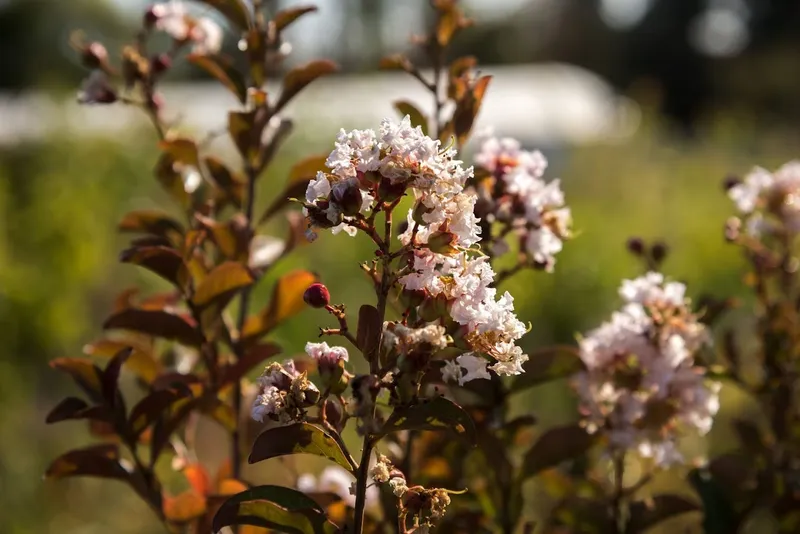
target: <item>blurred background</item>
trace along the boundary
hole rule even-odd
[[[523,346],[529,349],[555,342],[573,343],[575,333],[592,328],[617,306],[616,288],[621,278],[638,275],[640,266],[624,251],[626,238],[664,239],[671,247],[664,271],[689,284],[690,295],[744,296],[746,305],[729,320],[745,320],[748,312],[743,263],[736,249],[723,243],[722,224],[734,211],[720,184],[728,174],[743,174],[756,164],[772,168],[796,156],[800,129],[800,4],[796,0],[463,0],[463,7],[477,24],[456,38],[451,55],[475,54],[484,72],[495,75],[477,127],[493,126],[498,134],[518,136],[528,148],[540,148],[550,160],[549,178],[561,177],[578,234],[559,256],[555,274],[525,272],[505,285],[515,295],[520,317],[534,325]],[[57,356],[81,356],[82,346],[95,338],[117,292],[130,285],[150,286],[154,280],[116,260],[126,241],[114,228],[127,209],[170,206],[151,175],[157,152],[155,135],[132,109],[77,107],[74,96],[84,74],[68,41],[76,28],[106,45],[112,56],[134,35],[146,3],[133,0],[0,0],[0,385],[0,533],[160,532],[144,507],[116,482],[78,480],[51,484],[40,477],[55,454],[89,440],[81,425],[44,426],[45,413],[73,386],[46,365]],[[341,63],[342,74],[318,81],[298,98],[290,112],[297,128],[285,151],[262,181],[262,206],[281,189],[288,168],[298,157],[329,151],[339,127],[376,127],[381,117],[392,115],[391,102],[402,96],[430,110],[429,98],[413,79],[375,69],[384,54],[409,50],[409,34],[423,32],[432,16],[425,0],[318,0],[320,11],[301,20],[287,34],[293,48],[288,65],[323,56]],[[234,100],[187,65],[177,65],[164,89],[168,114],[199,135],[222,127]],[[368,288],[355,266],[371,252],[368,242],[326,235],[279,268],[326,266],[322,275],[337,300],[355,305],[366,298]],[[575,417],[566,384],[553,384],[529,400],[548,399],[545,410],[530,404],[544,425]],[[737,392],[724,388],[722,417],[707,442],[711,452],[730,447],[725,420],[749,409]],[[276,333],[288,353],[299,352],[322,318],[309,311]],[[266,280],[256,294],[264,302],[272,281]],[[236,53],[236,38],[228,36],[224,46]]]

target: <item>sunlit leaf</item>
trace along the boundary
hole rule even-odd
[[[472,420],[464,409],[451,401],[443,397],[438,397],[413,405],[396,407],[378,434],[383,435],[393,432],[404,430],[444,430],[451,431],[467,439],[470,443],[474,443],[476,438],[476,431]]]
[[[308,157],[298,162],[291,168],[285,189],[281,192],[265,211],[259,220],[258,224],[262,224],[289,204],[289,198],[304,198],[306,189],[309,182],[314,179],[318,171],[322,171],[326,169],[325,163],[327,159],[327,155],[323,154]]]
[[[89,476],[125,480],[131,477],[119,462],[120,458],[117,444],[103,444],[81,449],[73,450],[62,455],[52,462],[48,468],[45,477],[53,479],[58,479],[75,476]]]
[[[100,401],[102,398],[102,370],[90,360],[86,358],[58,358],[50,362],[50,366],[55,369],[68,373],[82,390],[84,390],[93,400]]]
[[[336,72],[338,68],[337,64],[329,60],[315,60],[305,65],[297,67],[289,71],[284,78],[282,91],[278,101],[275,105],[275,112],[278,112],[305,87],[319,77]]]
[[[459,103],[451,121],[452,134],[456,136],[457,141],[461,146],[465,143],[472,129],[475,120],[480,110],[485,93],[491,80],[491,76],[482,76]]]
[[[401,116],[409,115],[412,126],[416,127],[417,126],[421,127],[423,134],[428,135],[428,118],[412,103],[405,100],[395,101],[393,105],[395,109],[399,112]]]
[[[325,457],[352,472],[353,467],[337,442],[321,428],[308,423],[297,423],[286,426],[271,428],[265,431],[257,437],[254,444],[248,460],[251,464],[268,459],[291,454],[310,454]]]
[[[199,167],[199,158],[197,145],[193,140],[185,138],[177,138],[160,141],[159,148],[171,156],[175,162],[185,165],[189,165],[195,167]]]
[[[677,495],[665,494],[658,495],[646,500],[632,503],[630,507],[630,514],[628,526],[628,532],[631,534],[637,534],[642,533],[661,522],[681,514],[699,510],[699,506],[697,504]]]
[[[259,486],[229,498],[219,509],[214,519],[212,530],[217,532],[226,526],[239,525],[250,525],[276,529],[278,531],[307,534],[333,534],[339,530],[327,520],[324,512],[314,500],[299,491],[279,486]]]
[[[247,85],[246,81],[240,72],[235,67],[228,57],[217,55],[190,54],[187,59],[195,65],[203,69],[208,73],[219,81],[236,96],[240,103],[245,104],[247,101]]]
[[[199,1],[216,9],[241,30],[247,30],[251,25],[251,17],[249,8],[244,0],[199,0]]]
[[[203,342],[203,335],[186,318],[165,311],[149,310],[131,308],[115,314],[108,318],[102,327],[106,329],[120,329],[138,332],[157,337],[174,340],[189,346],[200,346]]]
[[[206,508],[206,498],[202,495],[190,489],[185,491],[174,497],[165,497],[163,504],[163,510],[165,518],[172,523],[180,524],[184,524],[202,516],[205,512]]]
[[[239,263],[230,261],[221,264],[211,271],[198,286],[192,299],[194,305],[202,308],[214,302],[223,301],[223,305],[238,291],[249,286],[255,281],[248,268]]]
[[[158,181],[163,187],[181,207],[186,208],[191,207],[192,199],[191,195],[187,192],[183,175],[176,168],[174,159],[168,152],[162,152],[154,168],[154,174]]]
[[[134,350],[124,365],[147,382],[151,382],[157,376],[161,369],[161,365],[146,348],[133,346]],[[101,339],[95,342],[85,345],[83,351],[86,355],[107,358],[112,357],[125,347],[130,346],[128,343],[106,339]]]
[[[450,66],[448,80],[447,95],[451,100],[459,101],[463,98],[467,88],[467,78],[465,75],[471,71],[477,64],[477,59],[473,56],[464,56],[453,61]]]
[[[525,455],[521,471],[524,478],[531,477],[542,471],[556,466],[562,462],[575,459],[586,453],[596,442],[596,437],[587,433],[585,429],[577,424],[572,424],[549,429],[545,432]]]
[[[140,266],[154,273],[173,284],[184,292],[190,283],[190,275],[187,267],[180,253],[174,249],[164,246],[131,247],[120,254],[120,262],[129,263]]]
[[[318,10],[317,6],[309,5],[307,6],[299,6],[278,11],[273,18],[273,22],[277,31],[281,31],[294,22],[300,17],[308,13],[314,12]]]
[[[398,70],[411,71],[413,67],[409,59],[405,56],[401,54],[396,54],[387,56],[381,59],[379,63],[379,68],[383,70]]]
[[[576,348],[568,346],[556,346],[535,351],[529,355],[529,360],[523,364],[524,373],[515,377],[510,387],[510,392],[518,392],[554,380],[570,376],[584,369],[585,367]]]
[[[277,345],[272,343],[260,343],[248,346],[242,357],[222,370],[221,375],[220,382],[222,385],[238,381],[258,365],[281,352],[281,348]]]
[[[268,307],[257,315],[248,319],[243,330],[242,337],[248,340],[253,340],[267,333],[281,323],[303,310],[306,306],[303,297],[305,290],[312,284],[318,281],[318,277],[314,273],[304,270],[296,270],[285,275],[279,279],[272,294],[272,299]]]
[[[217,398],[205,398],[201,404],[200,408],[203,413],[218,423],[229,432],[236,430],[238,423],[237,415],[231,406]]]
[[[147,233],[167,237],[174,233],[183,235],[183,226],[167,213],[156,210],[139,210],[127,213],[119,224],[119,229],[124,232],[132,232]]]
[[[224,256],[229,259],[245,261],[248,259],[248,240],[249,229],[248,231],[246,220],[242,214],[236,214],[229,221],[223,222],[219,222],[212,218],[199,215],[195,216],[198,221],[206,228],[210,231],[212,239]]]

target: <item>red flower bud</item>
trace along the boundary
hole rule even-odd
[[[326,286],[320,283],[314,283],[305,290],[303,297],[304,301],[310,306],[317,308],[322,308],[330,304],[330,293]]]

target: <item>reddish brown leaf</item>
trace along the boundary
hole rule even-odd
[[[378,67],[383,70],[399,70],[410,71],[414,69],[409,59],[405,56],[401,54],[394,54],[396,55],[387,56],[381,59]]]
[[[249,286],[255,281],[248,268],[239,263],[229,261],[218,266],[207,275],[198,286],[192,299],[194,305],[203,308],[214,302],[220,302],[224,306],[237,291]]]
[[[150,382],[157,376],[161,369],[161,365],[153,356],[148,347],[142,346],[135,346],[133,351],[125,364],[130,370],[141,378],[146,382]],[[111,358],[130,344],[125,342],[117,341],[106,339],[101,339],[95,342],[85,345],[83,351],[86,355],[107,358]]]
[[[197,144],[193,140],[185,138],[177,138],[160,141],[159,148],[171,156],[174,161],[181,164],[195,167],[199,167],[199,157]]]
[[[491,76],[482,76],[475,84],[464,98],[459,102],[451,122],[452,132],[456,137],[459,145],[463,145],[466,141],[472,129],[475,120],[480,110],[483,98],[491,80]]]
[[[76,397],[67,397],[51,410],[46,419],[46,423],[50,424],[67,420],[80,419],[84,418],[82,414],[90,406],[83,400]]]
[[[242,339],[252,341],[264,335],[281,323],[304,309],[306,305],[303,299],[303,295],[308,286],[318,281],[316,274],[305,270],[295,270],[285,275],[279,279],[272,294],[272,299],[268,307],[256,316],[248,318],[242,333]]]
[[[383,327],[383,323],[378,311],[374,306],[368,305],[362,305],[359,310],[357,335],[356,337],[358,346],[368,361],[372,361],[372,358],[376,356],[380,343]]]
[[[308,6],[299,6],[278,11],[273,18],[273,22],[277,31],[280,32],[295,21],[300,17],[308,13],[314,12],[319,9],[315,6],[310,5]]]
[[[155,210],[141,210],[127,213],[119,225],[119,229],[124,232],[132,232],[147,233],[167,237],[175,233],[183,235],[183,228],[181,224],[175,220],[169,215],[163,212]]]
[[[120,262],[129,263],[140,266],[154,273],[173,284],[184,292],[190,283],[190,277],[188,269],[181,256],[175,249],[164,246],[144,246],[131,248],[122,252],[120,256]]]
[[[103,395],[108,405],[115,406],[121,402],[121,397],[118,390],[118,382],[122,367],[134,350],[129,347],[125,347],[118,352],[109,362],[104,371],[101,378]],[[124,408],[122,412],[124,416]]]
[[[249,457],[248,462],[252,464],[268,459],[291,454],[310,454],[324,457],[352,472],[355,468],[337,442],[320,427],[307,423],[296,423],[286,426],[270,428],[257,437]]]
[[[253,110],[248,112],[229,112],[228,129],[229,133],[244,160],[250,162],[254,161],[257,151],[257,139],[255,135],[256,129],[256,114]]]
[[[577,348],[569,346],[554,346],[534,351],[529,355],[529,359],[523,366],[525,372],[515,378],[510,387],[510,392],[518,392],[554,380],[569,377],[585,368]]]
[[[128,421],[133,432],[136,437],[163,415],[167,415],[170,407],[176,402],[186,397],[191,394],[191,390],[175,389],[164,389],[154,391],[145,397],[136,404],[131,411]]]
[[[393,105],[402,117],[408,115],[410,119],[412,126],[416,127],[417,126],[421,127],[423,134],[428,135],[428,118],[412,103],[405,100],[395,101]]]
[[[199,1],[216,9],[232,23],[237,26],[240,30],[247,30],[251,25],[251,18],[250,11],[244,0],[199,0]]]
[[[130,475],[119,462],[119,454],[118,447],[114,444],[103,444],[82,449],[74,450],[64,454],[51,463],[46,472],[46,478],[57,479],[74,476],[90,476],[126,480],[130,479]]]
[[[585,429],[577,424],[572,424],[549,429],[542,435],[525,456],[522,468],[522,475],[526,478],[533,476],[546,469],[554,467],[566,460],[573,460],[585,454],[597,442],[596,435],[589,435]]]
[[[179,205],[184,208],[188,208],[192,202],[191,195],[186,191],[184,179],[182,175],[176,168],[174,159],[168,152],[163,152],[160,157],[154,169],[154,175],[162,186]]]
[[[100,401],[102,398],[102,370],[90,360],[86,358],[59,358],[50,362],[50,366],[55,369],[68,373],[75,381],[93,400]]]
[[[201,68],[219,81],[236,96],[241,104],[247,103],[247,84],[244,78],[229,59],[223,56],[217,55],[190,54],[187,59],[193,64]]]
[[[319,77],[333,73],[338,70],[338,65],[330,60],[315,60],[305,65],[295,68],[288,72],[284,78],[283,85],[283,89],[279,99],[275,106],[275,113],[277,113],[304,88]]]
[[[187,318],[164,311],[148,310],[130,308],[113,315],[107,319],[103,326],[104,329],[118,329],[129,330],[153,336],[174,340],[189,346],[200,346],[203,342],[203,336]]]

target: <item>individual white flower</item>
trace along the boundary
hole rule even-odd
[[[470,353],[457,356],[456,360],[459,365],[465,372],[465,374],[459,378],[459,384],[462,385],[473,380],[480,379],[489,379],[491,378],[487,370],[488,363],[485,359]]]
[[[729,189],[728,194],[730,198],[734,201],[740,211],[744,213],[749,213],[755,210],[758,201],[763,192],[771,187],[775,182],[774,176],[765,169],[761,168],[756,168],[740,183]]]
[[[356,499],[355,495],[351,493],[350,489],[354,482],[354,477],[344,469],[338,466],[328,466],[317,477],[312,474],[303,474],[298,478],[296,486],[298,490],[307,493],[331,493],[337,496],[350,507],[354,509]],[[379,503],[379,492],[377,486],[371,486],[367,488],[365,503],[365,508],[374,510]]]
[[[461,367],[455,360],[450,360],[445,362],[441,370],[442,380],[447,383],[450,382],[460,382],[462,374]]]
[[[326,342],[316,343],[308,342],[305,347],[305,351],[309,356],[318,361],[325,359],[328,359],[338,361],[342,360],[346,362],[350,358],[346,348],[339,346],[329,346]]]
[[[277,415],[281,413],[284,407],[283,397],[275,386],[269,386],[264,389],[263,393],[257,396],[251,410],[251,417],[258,422],[263,422],[265,417],[272,415]]]

